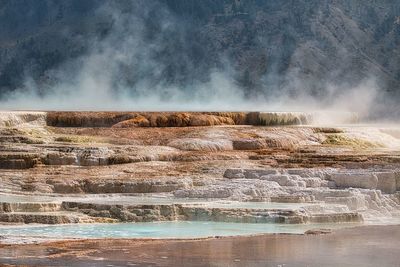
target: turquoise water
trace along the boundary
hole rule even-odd
[[[267,233],[284,233],[301,234],[310,229],[321,228],[333,228],[353,226],[357,224],[315,224],[299,225],[277,224],[260,224],[238,223],[208,222],[177,222],[128,223],[102,224],[76,224],[48,226],[0,226],[0,235],[7,236],[34,236],[64,238],[191,238],[217,236],[228,236],[247,235]]]

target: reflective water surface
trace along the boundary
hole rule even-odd
[[[267,235],[244,237],[231,237],[201,240],[160,240],[114,239],[68,241],[64,242],[25,245],[19,245],[0,247],[0,264],[38,266],[183,266],[187,267],[202,266],[217,266],[288,267],[351,267],[398,267],[400,262],[400,226],[369,226],[341,229],[327,235]]]
[[[318,228],[340,228],[358,225],[353,223],[333,224],[261,224],[239,223],[178,221],[172,222],[156,222],[134,223],[96,224],[81,224],[34,226],[35,225],[13,226],[0,226],[0,235],[5,236],[38,236],[42,237],[73,238],[192,238],[216,236],[231,236],[250,235],[266,233],[284,233],[301,234],[308,230]]]

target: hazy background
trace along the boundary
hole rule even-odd
[[[342,1],[307,0],[301,1],[257,0],[236,1],[218,0],[135,0],[71,0],[67,1],[47,0],[1,0],[0,8],[0,109],[137,110],[300,110],[333,109],[344,111],[356,111],[370,117],[389,116],[396,118],[400,112],[397,103],[400,97],[400,1],[391,0],[377,1],[362,0]]]

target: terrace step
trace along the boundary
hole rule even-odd
[[[14,202],[10,203],[6,202],[0,202],[0,212],[6,213],[11,212],[51,212],[60,211],[61,209],[61,203],[33,202],[34,203],[26,202]]]
[[[146,205],[116,205],[74,202],[62,202],[63,209],[77,212],[81,212],[96,217],[107,217],[116,219],[120,221],[133,222],[166,221],[182,220],[191,221],[206,221],[225,222],[248,223],[278,223],[293,224],[335,222],[359,222],[363,221],[362,215],[356,212],[345,212],[317,213],[311,213],[301,209],[259,209],[237,208],[218,208],[205,205],[200,206],[187,204]]]
[[[79,223],[85,223],[108,222],[115,222],[115,220],[108,218],[95,218],[81,213],[75,212],[70,212],[60,211],[58,212],[14,212],[0,213],[0,222],[7,223],[23,223],[28,224],[28,223],[51,224]]]

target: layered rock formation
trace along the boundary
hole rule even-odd
[[[358,120],[357,114],[349,112],[329,112],[321,111],[319,112],[48,112],[46,119],[47,125],[61,127],[112,127],[119,128],[142,127],[177,127],[200,126],[229,125],[261,125],[268,126],[291,125],[299,125],[341,123],[356,123]]]
[[[363,219],[360,214],[352,212],[347,212],[332,214],[317,214],[301,210],[274,210],[262,209],[224,208],[211,208],[206,205],[202,206],[179,205],[175,204],[171,205],[144,205],[132,206],[92,204],[82,203],[73,203],[65,202],[62,206],[68,210],[77,210],[86,214],[93,216],[116,218],[122,221],[132,221],[136,222],[151,221],[165,221],[178,220],[201,221],[235,222],[246,223],[285,223],[289,224],[302,223],[317,223],[340,222],[359,222]]]
[[[176,127],[199,126],[228,125],[252,123],[247,117],[247,113],[237,112],[166,112],[115,112],[111,113],[91,112],[48,112],[47,124],[51,126],[70,127],[114,127],[118,128],[141,127]],[[252,122],[257,124],[257,121]]]
[[[47,112],[47,123],[55,123],[56,127],[23,119],[15,124],[0,127],[0,167],[2,171],[0,178],[0,223],[35,223],[54,224],[58,223],[127,222],[138,222],[190,220],[252,223],[282,223],[293,224],[354,222],[375,223],[379,221],[388,222],[400,220],[400,162],[398,150],[400,144],[395,128],[336,126],[252,126],[253,122],[260,123],[260,113],[176,113],[94,113],[90,112],[60,113]],[[294,123],[301,114],[289,113],[285,114],[272,114],[264,124],[270,124],[277,119],[280,124]],[[208,121],[203,127],[203,120]]]

